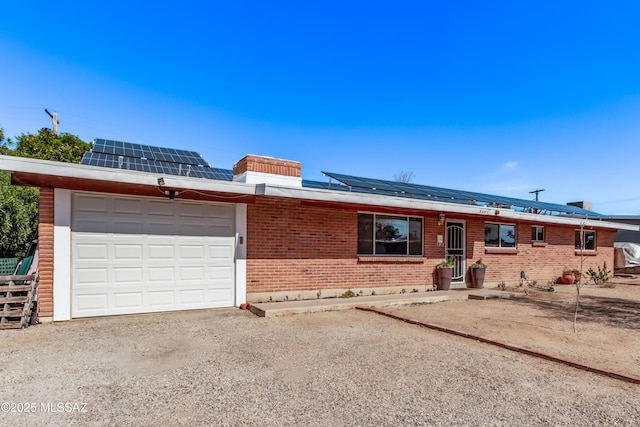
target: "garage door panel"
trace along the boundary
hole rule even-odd
[[[114,251],[113,256],[114,261],[136,261],[140,262],[143,258],[143,246],[140,242],[140,244],[114,244],[113,247]]]
[[[110,227],[109,232],[116,234],[143,235],[145,227],[143,223],[139,222],[139,220],[128,220],[124,219],[112,222],[112,226]]]
[[[95,196],[75,192],[72,219],[72,317],[79,317],[232,306],[234,302],[234,263],[235,251],[234,205],[213,204],[115,196]]]
[[[203,244],[199,245],[194,245],[180,244],[178,248],[179,255],[180,259],[185,260],[197,260],[204,261],[205,257],[205,248]]]
[[[77,253],[75,258],[79,261],[98,261],[107,262],[109,258],[109,248],[108,244],[104,243],[80,243],[76,245]]]
[[[97,218],[94,219],[86,218],[76,220],[74,227],[74,231],[97,235],[107,233],[110,231],[108,222],[103,219]]]
[[[208,245],[207,250],[207,254],[208,258],[213,260],[217,259],[222,260],[226,260],[233,256],[233,245],[226,243],[218,243],[216,244],[212,244]]]
[[[113,202],[114,204],[113,212],[117,214],[130,214],[141,215],[143,212],[143,203],[140,199],[122,198],[114,198]]]
[[[78,212],[108,213],[108,196],[94,195],[80,194],[76,194],[74,202],[74,210]]]
[[[114,267],[114,284],[121,284],[142,285],[143,279],[143,271],[141,267],[124,268],[120,267]]]
[[[175,279],[175,267],[155,266],[151,266],[147,268],[148,275],[147,280],[150,282],[173,282]]]
[[[202,289],[186,289],[184,290],[179,290],[178,293],[179,303],[183,305],[199,305],[205,303],[205,291]]]
[[[82,286],[96,284],[106,284],[108,281],[108,268],[86,268],[78,267],[76,270],[76,279],[75,286]]]
[[[221,219],[223,221],[227,222],[231,218],[233,218],[234,212],[233,213],[234,208],[230,205],[210,205],[207,209],[208,216],[212,219],[217,218]]]
[[[178,268],[179,276],[178,280],[183,281],[196,281],[205,282],[205,270],[203,266],[181,266]]]
[[[147,256],[149,261],[166,261],[175,259],[175,248],[173,244],[168,244],[148,243],[147,248]]]
[[[121,293],[113,293],[113,301],[114,309],[118,310],[129,309],[143,309],[143,292],[123,292]]]
[[[211,266],[208,270],[208,276],[212,281],[217,280],[221,280],[225,281],[230,280],[233,276],[233,269],[229,266]]]
[[[87,312],[91,313],[96,312],[106,312],[109,306],[108,301],[109,297],[108,293],[94,293],[87,295],[77,295],[73,302],[74,302],[80,312]]]
[[[164,291],[152,291],[148,292],[149,302],[149,306],[157,308],[163,308],[161,307],[170,308],[176,306],[176,300],[175,296],[176,292],[175,290],[166,290]]]

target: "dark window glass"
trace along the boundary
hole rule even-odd
[[[379,215],[360,213],[358,216],[358,254],[365,255],[422,255],[423,242],[422,219],[387,215]]]
[[[500,229],[499,224],[495,224],[485,223],[485,246],[490,247],[499,247]]]
[[[422,255],[422,220],[418,218],[409,218],[409,255]]]
[[[358,214],[358,247],[357,254],[373,254],[373,214]]]
[[[596,250],[595,231],[584,231],[584,250]],[[580,250],[582,249],[581,231],[576,229],[575,234],[575,249]]]
[[[511,248],[516,246],[516,232],[515,225],[505,224],[499,224],[485,223],[485,247],[502,247]]]
[[[384,254],[407,255],[407,237],[408,233],[407,226],[407,218],[380,215],[376,215],[375,221],[376,233],[376,237],[375,254]]]
[[[544,242],[544,227],[540,226],[532,226],[532,235],[531,240],[537,242]]]

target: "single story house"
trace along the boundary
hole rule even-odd
[[[195,161],[127,152],[107,154],[103,148],[114,141],[95,140],[93,154],[88,152],[80,165],[0,155],[0,169],[11,172],[13,184],[40,187],[39,260],[39,314],[41,319],[59,321],[83,317],[236,306],[246,302],[321,298],[339,295],[349,289],[358,294],[424,291],[435,282],[435,265],[451,255],[456,259],[453,287],[465,287],[469,280],[468,265],[480,257],[487,265],[487,283],[516,283],[522,274],[543,284],[560,275],[564,268],[578,268],[582,254],[585,268],[614,263],[614,234],[619,230],[638,231],[638,226],[604,220],[596,212],[574,207],[330,173],[328,182],[303,181],[299,162],[252,155],[245,156],[230,170],[212,168]]]

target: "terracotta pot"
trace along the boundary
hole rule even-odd
[[[246,310],[248,305],[246,303],[242,303],[241,305],[240,303],[240,309],[242,310]]]
[[[563,274],[562,277],[562,283],[567,284],[573,284],[575,281],[575,277],[572,272],[568,274]]]
[[[437,287],[438,290],[449,290],[451,283],[453,271],[453,268],[437,268],[437,276],[438,280]]]

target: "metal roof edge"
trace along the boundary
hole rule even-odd
[[[399,208],[457,213],[482,216],[489,220],[519,220],[533,222],[592,227],[638,231],[640,227],[632,225],[603,221],[598,219],[576,218],[554,215],[546,215],[517,212],[511,209],[495,208],[491,207],[422,200],[400,197],[349,192],[338,192],[333,190],[287,187],[269,184],[256,184],[256,195],[302,199],[325,202],[348,203],[395,208]]]

